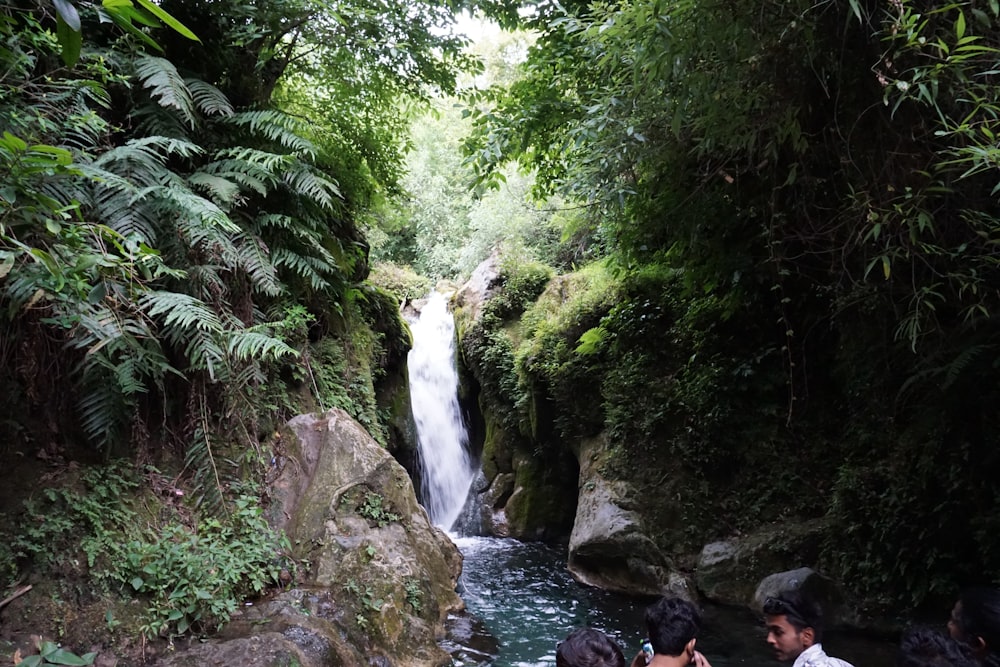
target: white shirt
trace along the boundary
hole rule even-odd
[[[851,664],[843,660],[829,656],[823,651],[821,644],[817,643],[808,648],[799,655],[794,662],[793,667],[854,667]]]

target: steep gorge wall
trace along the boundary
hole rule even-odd
[[[889,605],[944,602],[963,581],[989,576],[990,555],[979,554],[961,570],[948,566],[964,554],[971,535],[954,536],[957,544],[926,544],[918,535],[936,535],[962,517],[954,512],[964,498],[980,497],[995,507],[996,497],[948,482],[961,466],[942,438],[955,417],[942,406],[937,427],[928,428],[929,413],[895,424],[879,409],[884,381],[873,381],[865,323],[850,319],[812,335],[809,393],[790,390],[782,350],[771,342],[780,304],[764,295],[742,303],[687,293],[674,271],[653,269],[619,280],[594,267],[559,277],[539,267],[494,268],[488,290],[461,294],[455,300],[467,389],[484,413],[483,498],[498,532],[518,537],[570,541],[570,567],[581,580],[626,592],[698,594],[727,603],[752,604],[762,582],[772,574],[808,567],[841,584],[854,620],[880,615]],[[961,445],[966,454],[989,446],[989,438]]]

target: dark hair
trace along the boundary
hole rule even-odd
[[[961,608],[957,621],[961,632],[969,638],[981,637],[987,649],[992,652],[1000,649],[1000,589],[989,587],[976,587],[964,590],[959,597]]]
[[[692,603],[680,598],[665,597],[645,609],[645,620],[649,640],[655,653],[673,656],[678,656],[682,654],[687,643],[699,633],[701,620],[699,611]]]
[[[977,667],[978,663],[974,659],[968,646],[953,639],[943,632],[927,627],[914,627],[904,633],[896,656],[896,667]]]
[[[586,627],[574,630],[562,641],[557,644],[556,659],[556,667],[625,667],[626,663],[624,656],[619,646],[604,633],[593,628]]]
[[[823,610],[819,604],[800,589],[791,589],[766,599],[763,606],[764,615],[773,616],[784,615],[789,623],[800,633],[807,627],[813,629],[816,643],[821,641],[824,628]]]

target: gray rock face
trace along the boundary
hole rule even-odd
[[[300,561],[310,564],[308,572],[299,574],[300,588],[285,592],[264,604],[244,609],[228,626],[222,638],[180,653],[163,665],[317,665],[391,665],[397,667],[434,667],[450,663],[450,656],[437,645],[449,612],[463,608],[454,588],[461,570],[461,555],[443,532],[431,525],[416,499],[407,473],[355,420],[339,409],[320,415],[304,415],[291,420],[282,435],[285,451],[284,464],[273,485],[270,519],[276,527],[285,529]]]
[[[605,439],[599,436],[582,442],[579,453],[580,472],[577,511],[569,546],[569,569],[577,579],[589,585],[630,594],[673,595],[691,599],[693,591],[684,577],[673,569],[670,560],[645,533],[640,517],[626,509],[629,495],[633,492],[626,481],[611,481],[604,478],[600,471],[602,459],[607,456]]]
[[[492,295],[500,273],[499,264],[499,252],[495,250],[489,257],[476,267],[465,284],[459,289],[454,298],[456,306],[468,310],[468,317],[470,321],[476,319],[482,303]]]
[[[201,667],[219,665],[240,665],[244,667],[273,667],[299,665],[303,667],[329,663],[319,663],[311,660],[294,643],[279,633],[265,632],[256,635],[222,642],[207,642],[179,652],[157,662],[162,667]]]
[[[783,571],[791,564],[817,562],[820,540],[824,527],[818,521],[767,526],[751,534],[705,545],[698,559],[695,580],[698,589],[702,595],[713,601],[727,604],[748,606],[752,605],[758,585],[764,577],[778,571]]]

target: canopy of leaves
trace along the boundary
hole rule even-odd
[[[451,7],[436,3],[332,3],[315,0],[79,3],[28,0],[0,4],[0,200],[0,293],[5,342],[0,348],[0,383],[27,414],[52,413],[53,427],[71,433],[79,427],[103,452],[129,452],[142,461],[167,444],[183,452],[207,499],[219,503],[225,478],[218,452],[235,440],[252,450],[260,435],[266,384],[296,371],[306,320],[319,332],[340,325],[345,305],[364,298],[358,287],[367,273],[367,246],[355,222],[378,193],[396,189],[404,145],[406,112],[433,90],[449,90],[467,60],[459,51],[464,42],[450,33]]]

